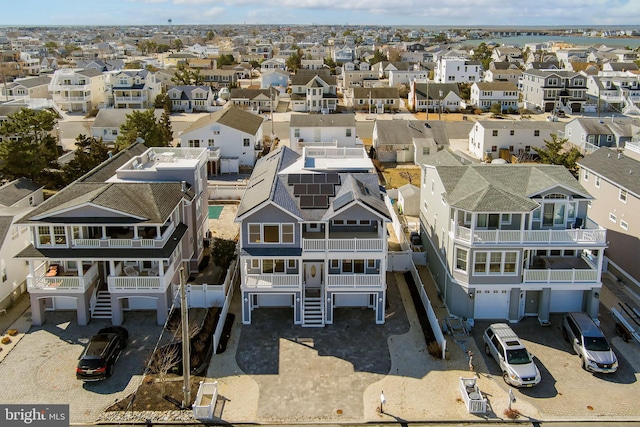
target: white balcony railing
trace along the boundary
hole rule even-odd
[[[139,103],[146,102],[147,98],[146,96],[133,97],[125,96],[114,96],[114,99],[115,103]]]
[[[150,292],[164,292],[170,284],[175,272],[175,268],[172,266],[166,269],[163,276],[109,276],[107,280],[108,284],[108,289],[110,293]]]
[[[29,291],[45,291],[68,292],[73,292],[84,293],[89,287],[98,277],[98,269],[97,264],[93,264],[83,274],[79,276],[73,272],[69,272],[54,276],[46,276],[43,268],[39,268],[34,275],[27,275],[27,286]]]
[[[263,274],[261,275],[245,275],[244,288],[258,289],[281,288],[299,288],[301,285],[301,277],[297,274]]]
[[[109,238],[105,239],[72,239],[72,247],[77,248],[128,248],[126,247],[135,248],[162,248],[166,242],[167,238],[161,239],[126,239]],[[165,232],[167,237],[173,232]]]
[[[335,288],[381,287],[382,283],[380,275],[376,274],[334,274],[329,274],[327,277],[326,285],[328,289]]]
[[[365,239],[353,238],[351,239],[303,239],[303,251],[332,251],[337,252],[344,251],[348,252],[363,251],[369,252],[374,251],[381,251],[384,247],[384,241],[381,239]]]
[[[576,244],[580,243],[587,244],[606,244],[606,230],[602,228],[594,229],[575,229],[553,230],[475,230],[472,235],[470,228],[458,226],[455,229],[455,238],[464,241],[475,244],[554,244],[571,243]]]
[[[523,283],[598,283],[598,270],[590,269],[524,269]]]

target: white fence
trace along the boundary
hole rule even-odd
[[[198,392],[193,407],[193,413],[195,419],[202,420],[209,420],[213,419],[213,416],[218,393],[218,385],[217,380],[213,382],[200,382]]]
[[[226,319],[234,292],[234,288],[239,281],[239,275],[240,271],[238,258],[236,258],[232,263],[227,273],[223,287],[226,293],[223,304],[218,323],[214,332],[213,338],[214,352],[218,352],[217,351],[224,328]]]
[[[217,184],[215,185],[209,185],[208,188],[209,196],[209,200],[227,200],[240,201],[246,189],[246,184],[239,184],[223,185]]]
[[[444,360],[446,349],[446,340],[440,327],[439,321],[434,311],[430,301],[426,293],[426,291],[415,266],[412,261],[410,271],[413,278],[429,320],[434,336],[440,347],[442,352],[441,356]]]

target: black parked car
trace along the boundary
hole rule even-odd
[[[128,338],[128,331],[124,328],[116,326],[106,328],[100,329],[97,334],[92,337],[81,357],[76,368],[76,378],[85,381],[94,381],[103,380],[113,375],[114,365],[127,344]]]

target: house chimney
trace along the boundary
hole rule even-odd
[[[184,193],[186,193],[187,189],[186,181],[181,181],[181,185],[182,185],[181,191]]]

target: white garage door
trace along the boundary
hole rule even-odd
[[[474,306],[474,319],[508,319],[509,299],[510,291],[502,290],[489,290],[484,289],[480,290],[476,290]]]
[[[559,312],[561,313],[575,311],[582,311],[583,291],[563,290],[552,290],[550,300],[550,312]]]

